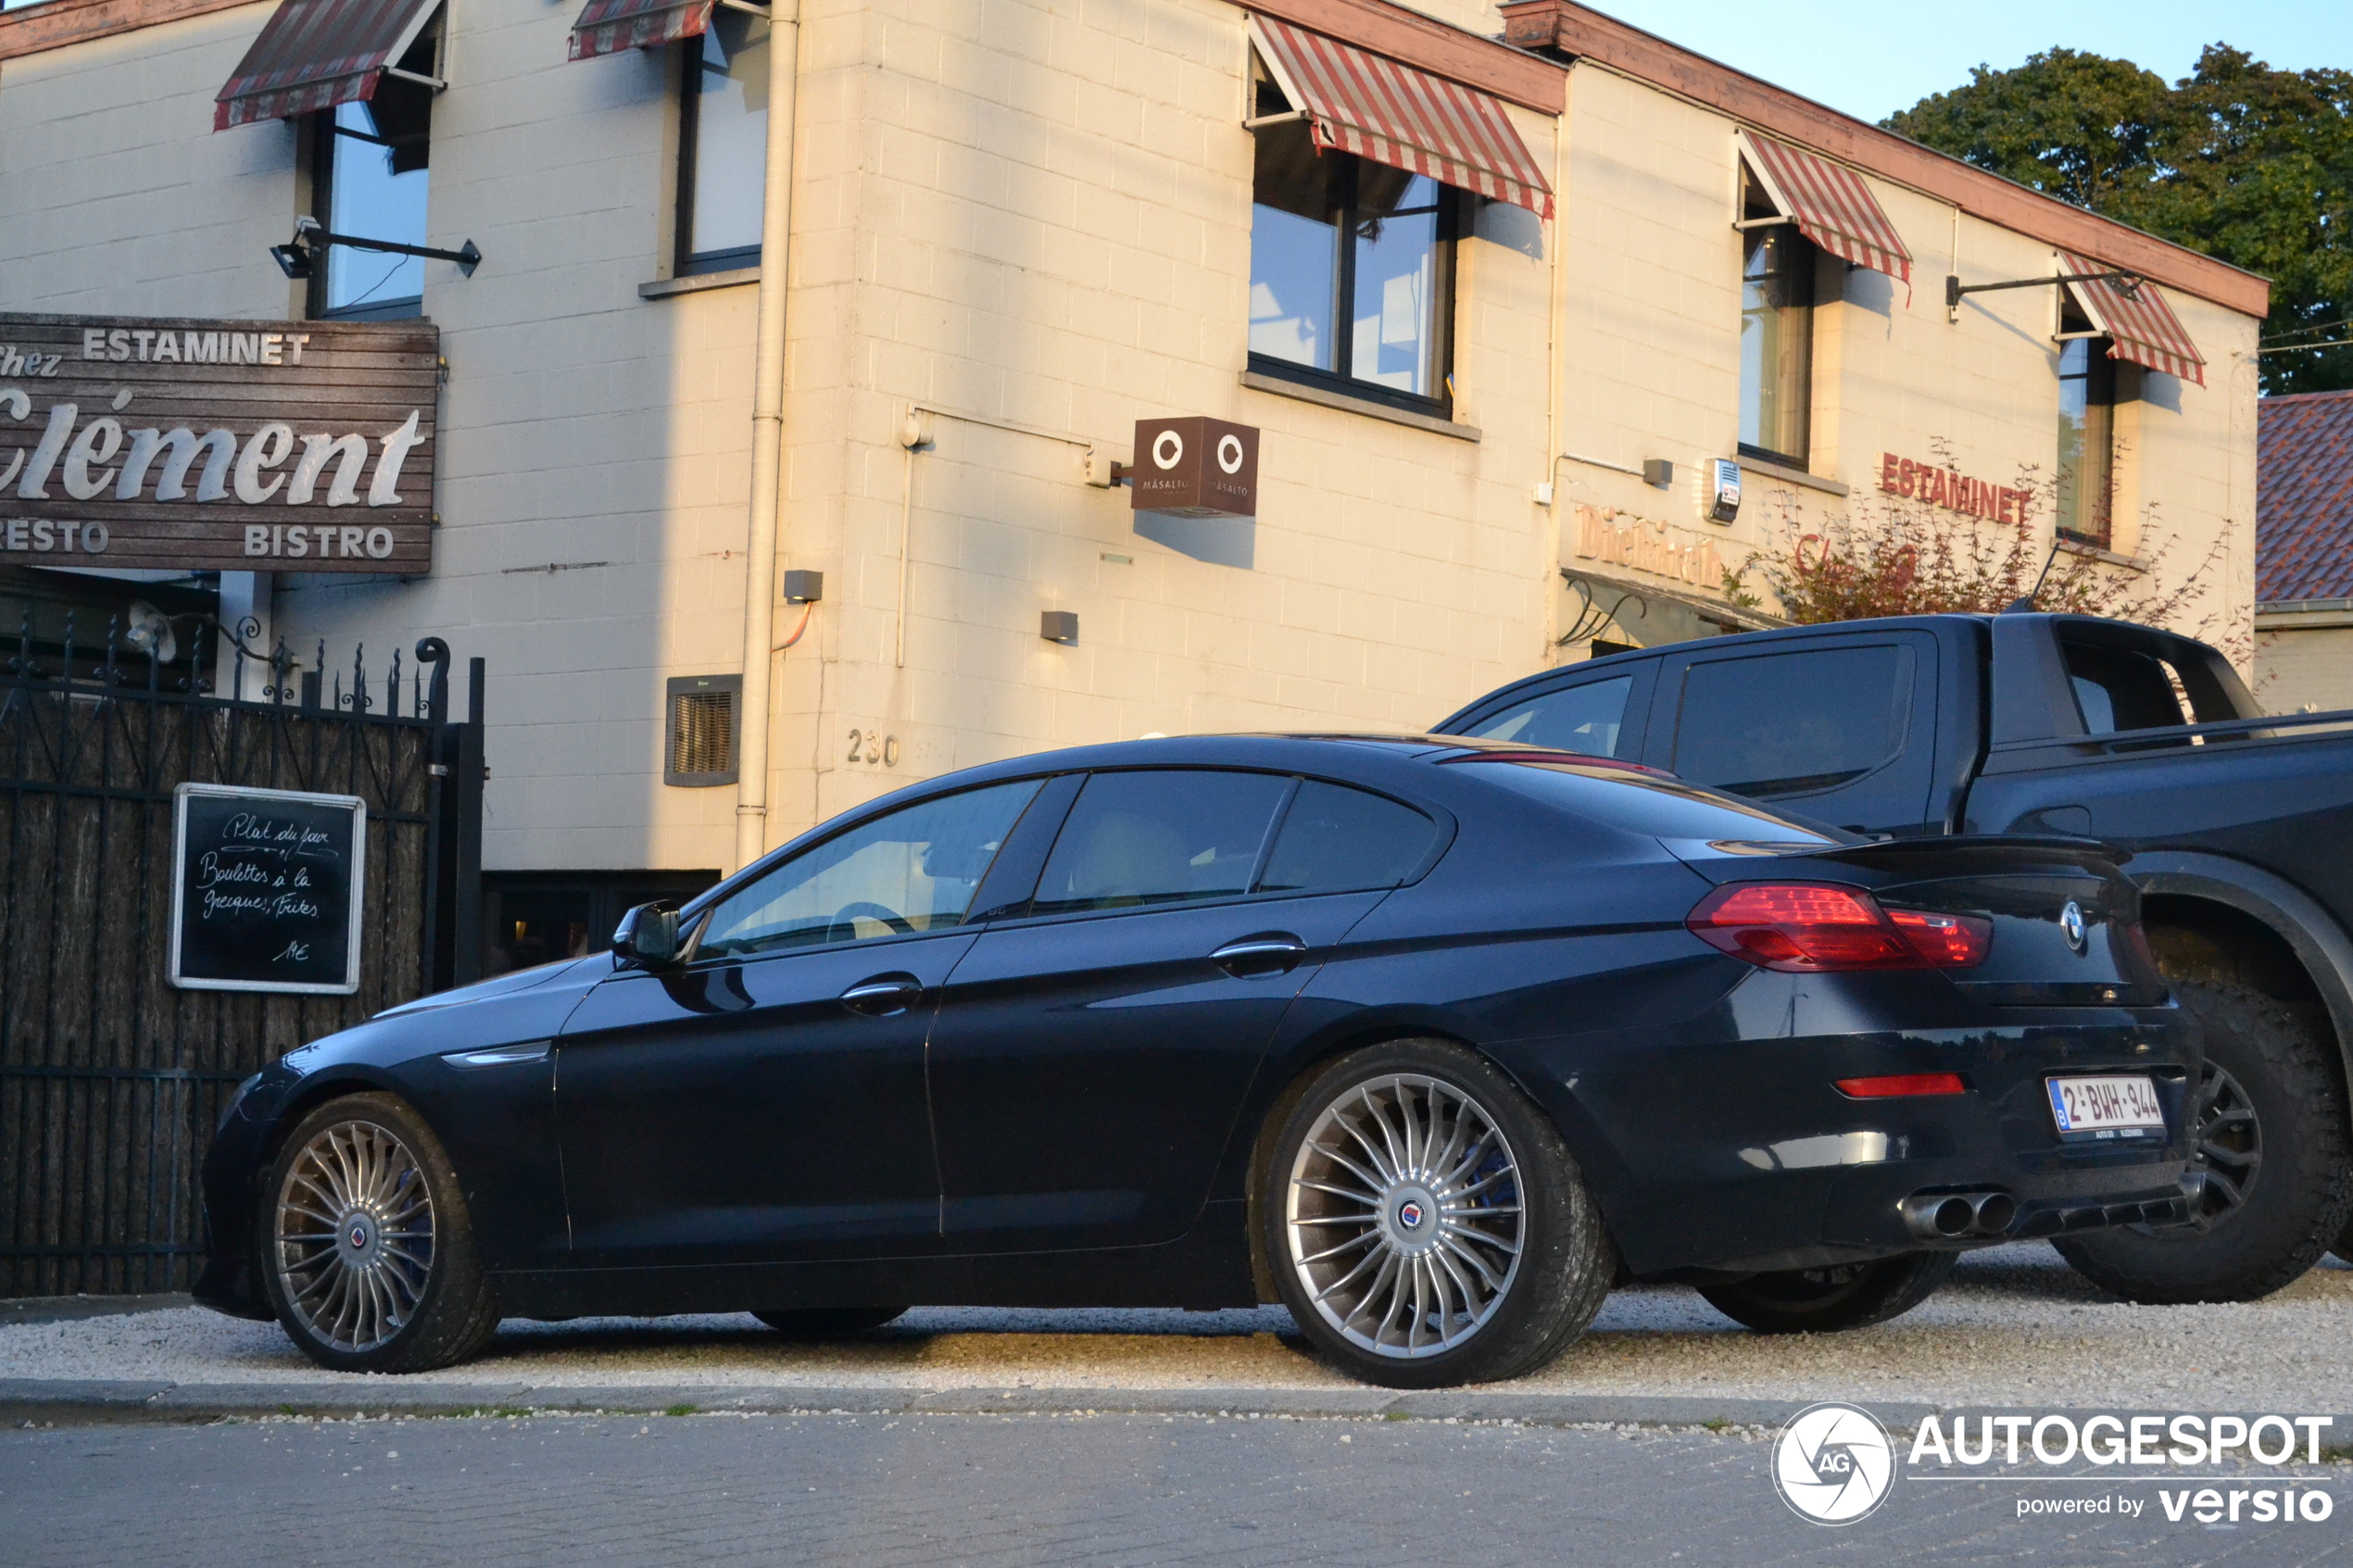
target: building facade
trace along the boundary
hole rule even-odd
[[[1563,0],[44,0],[0,14],[0,316],[429,322],[439,332],[429,569],[307,571],[264,526],[271,571],[162,562],[154,591],[206,595],[292,646],[403,647],[430,633],[490,662],[486,869],[560,949],[605,919],[616,874],[706,876],[887,788],[1011,753],[1155,733],[1308,728],[1417,730],[1503,681],[1592,651],[1770,624],[1778,608],[1756,565],[1827,531],[1906,517],[2052,542],[2126,577],[2206,567],[2205,634],[2252,637],[2256,339],[2263,281],[1999,181]],[[1250,515],[1141,512],[1110,465],[1139,467],[1138,420],[1202,416],[1257,432]],[[61,575],[12,545],[0,564],[51,595]],[[302,218],[328,235],[395,241],[440,255],[370,250],[296,233]],[[30,400],[0,432],[30,451],[43,432]],[[774,435],[776,504],[765,508],[755,449]],[[773,366],[758,352],[764,296],[784,334]]]
[[[2259,408],[2259,554],[2256,621],[2256,695],[2270,712],[2334,711],[2353,708],[2353,391],[2267,397]]]

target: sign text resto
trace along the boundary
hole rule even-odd
[[[427,322],[290,322],[0,315],[0,562],[44,566],[422,573],[430,571],[438,332]]]

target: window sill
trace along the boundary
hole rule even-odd
[[[761,277],[761,268],[751,267],[654,281],[638,285],[637,292],[641,298],[655,299],[704,291],[757,283]]]
[[[2120,554],[2088,542],[2062,537],[2055,541],[2057,550],[2085,558],[2139,572],[2146,571],[2151,563],[2146,559]]]
[[[1360,414],[1442,435],[1476,443],[1482,440],[1482,432],[1477,427],[1403,409],[1368,398],[1365,398],[1245,370],[1239,379],[1245,388],[1293,398],[1335,409]]]
[[[1814,474],[1803,470],[1742,454],[1736,460],[1743,470],[1843,497],[1851,495],[1851,487],[1846,483]]]

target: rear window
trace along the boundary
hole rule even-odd
[[[2088,734],[2096,734],[2179,726],[2188,721],[2183,714],[2174,673],[2165,662],[2147,653],[2067,641],[2062,646],[2073,691]]]
[[[1616,756],[1632,682],[1630,675],[1595,681],[1538,695],[1466,732],[1477,738],[1515,742],[1604,757]]]
[[[1480,759],[1462,765],[1478,767],[1481,776],[1518,793],[1601,824],[1659,838],[1745,844],[1767,843],[1815,847],[1845,841],[1750,803],[1731,799],[1665,776],[1559,762]]]
[[[1875,770],[1902,751],[1914,686],[1912,651],[1899,644],[1827,648],[1696,662],[1686,673],[1677,726],[1672,769],[1681,778],[1750,796],[1777,797],[1833,789]]]

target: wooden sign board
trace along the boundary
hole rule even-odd
[[[0,315],[0,564],[57,567],[424,573],[431,567],[438,375],[437,328],[422,321],[376,323]]]
[[[360,797],[184,783],[175,790],[174,880],[169,979],[178,988],[348,995],[359,989],[365,863],[366,805]]]
[[[1204,417],[1138,420],[1134,432],[1134,459],[1128,466],[1132,509],[1191,518],[1255,517],[1259,429]]]

